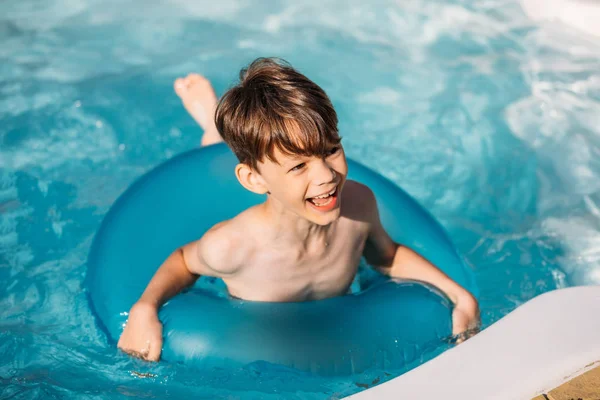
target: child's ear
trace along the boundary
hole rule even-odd
[[[252,192],[259,194],[264,194],[268,192],[268,189],[264,180],[256,170],[245,164],[241,163],[236,166],[235,171],[236,177],[243,187]]]

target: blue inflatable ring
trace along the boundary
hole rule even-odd
[[[214,290],[207,290],[208,285],[199,281],[195,287],[177,296],[162,307],[159,316],[163,324],[163,359],[203,367],[223,367],[244,365],[256,361],[265,361],[326,375],[354,373],[373,366],[399,368],[419,357],[422,352],[439,345],[439,340],[451,334],[451,306],[448,300],[430,287],[419,283],[384,281],[358,293],[325,300],[299,303],[265,303],[236,300]],[[224,144],[189,151],[173,158],[139,178],[115,203],[106,215],[94,239],[89,256],[86,284],[91,306],[110,339],[117,341],[126,321],[127,312],[141,294],[156,270],[174,249],[198,238],[214,224],[230,218],[265,199],[242,189],[233,173],[237,160]],[[407,194],[391,182],[356,162],[349,160],[349,178],[367,184],[376,194],[383,225],[395,241],[413,248],[474,294],[477,290],[471,272],[465,265],[440,225]],[[208,193],[218,192],[224,201],[216,209]]]

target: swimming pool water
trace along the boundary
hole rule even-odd
[[[514,0],[316,1],[301,2],[228,0],[217,3],[204,1],[6,0],[0,6],[0,398],[69,398],[180,397],[237,399],[272,398],[317,399],[343,397],[403,371],[371,371],[347,378],[325,379],[258,363],[236,370],[199,371],[172,364],[147,364],[120,354],[96,326],[83,290],[87,254],[94,232],[111,203],[138,176],[166,158],[197,145],[201,133],[172,91],[172,81],[179,76],[195,70],[211,78],[219,95],[234,81],[239,68],[258,56],[280,55],[326,89],[337,109],[346,152],[401,185],[439,218],[474,268],[480,289],[483,322],[486,327],[524,302],[541,293],[560,287],[600,283],[600,46],[600,42],[565,27],[530,23]]]

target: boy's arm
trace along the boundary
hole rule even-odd
[[[453,320],[453,334],[457,335],[475,331],[479,325],[479,309],[476,299],[466,290],[431,263],[409,248],[395,243],[389,236],[381,224],[375,196],[369,188],[365,187],[365,209],[368,214],[367,218],[370,224],[369,235],[365,246],[364,255],[368,263],[382,273],[391,277],[423,281],[436,287],[446,294],[449,299],[454,303]]]
[[[208,234],[200,240],[186,245],[174,251],[163,263],[154,275],[140,298],[132,307],[129,313],[127,322],[117,346],[129,354],[151,361],[158,361],[162,350],[162,325],[158,318],[158,310],[165,302],[185,288],[192,285],[200,275],[216,276],[221,277],[222,273],[212,268],[206,260],[210,253],[207,248],[214,247],[220,247],[212,235]]]

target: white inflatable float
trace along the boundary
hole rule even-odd
[[[563,289],[543,294],[521,306],[505,317],[466,342],[444,353],[438,357],[397,378],[350,397],[354,400],[417,399],[456,399],[467,400],[496,399],[501,400],[530,399],[561,384],[587,370],[600,365],[600,286],[588,286]]]
[[[535,21],[558,21],[589,34],[600,36],[600,0],[521,0],[522,8],[529,18]]]

